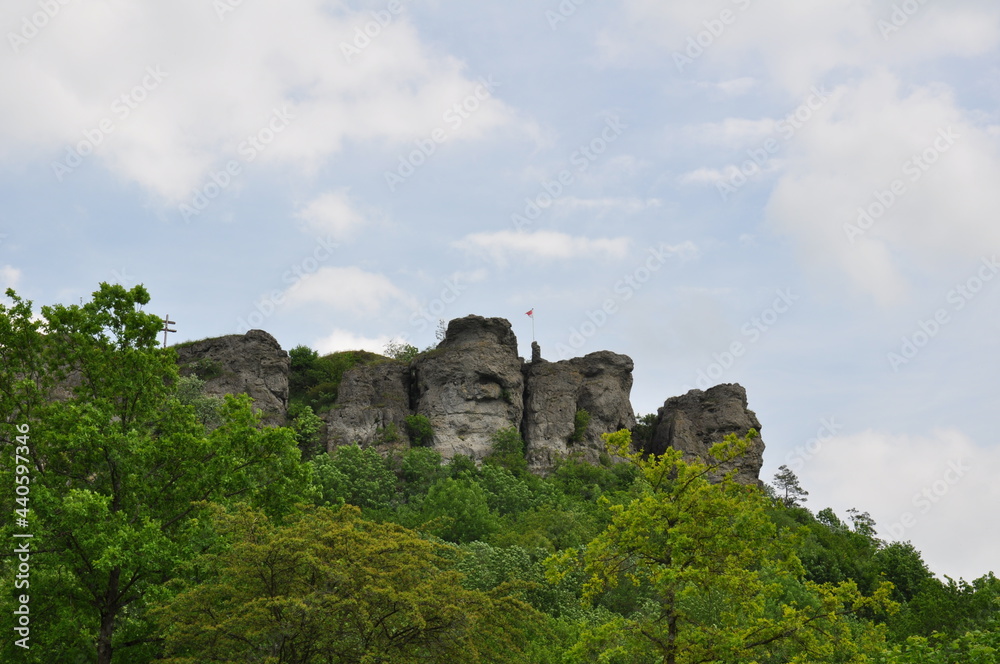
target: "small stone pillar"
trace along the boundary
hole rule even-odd
[[[532,352],[531,357],[531,362],[534,363],[542,361],[540,346],[535,340],[531,344],[531,348]]]

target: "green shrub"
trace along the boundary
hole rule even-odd
[[[527,464],[525,456],[526,449],[525,444],[517,428],[512,426],[496,431],[491,437],[491,450],[483,460],[485,464],[495,465],[505,468],[515,475],[519,476],[527,473]]]
[[[580,409],[576,411],[574,418],[574,429],[569,439],[569,443],[579,443],[583,441],[588,429],[591,418],[589,412],[584,409]]]
[[[429,420],[426,416],[418,414],[406,415],[405,422],[408,436],[410,437],[411,445],[419,447],[429,447],[433,445],[433,429]]]

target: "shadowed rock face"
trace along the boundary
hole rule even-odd
[[[253,399],[255,408],[262,412],[264,424],[273,425],[284,425],[289,393],[288,380],[290,368],[289,356],[271,335],[261,330],[251,330],[243,335],[231,335],[208,339],[176,347],[183,374],[199,373],[205,377],[205,394],[220,396],[228,394],[247,394]]]
[[[450,321],[444,339],[435,350],[413,361],[412,402],[417,413],[427,416],[434,430],[434,447],[446,459],[460,453],[478,459],[490,451],[490,438],[497,430],[511,426],[520,427],[523,410],[524,383],[521,369],[522,361],[517,354],[517,341],[506,319],[468,316]]]
[[[707,459],[710,446],[723,440],[726,435],[732,433],[743,437],[751,427],[760,433],[761,426],[754,412],[748,409],[745,389],[738,384],[721,384],[704,391],[695,389],[682,396],[668,398],[663,407],[658,409],[658,416],[650,443],[645,451],[654,454],[661,454],[669,447],[682,450],[686,458]],[[738,467],[736,480],[745,484],[758,484],[764,444],[759,436],[747,454],[722,466],[722,473]]]
[[[525,410],[523,428],[529,466],[534,472],[544,472],[550,469],[556,460],[578,452],[586,460],[596,462],[605,448],[600,434],[634,427],[635,421],[629,397],[632,384],[633,363],[630,357],[606,351],[600,351],[578,358],[555,362],[533,362],[526,367]],[[587,410],[591,421],[581,442],[568,442],[574,431],[577,410]]]
[[[337,404],[321,417],[327,424],[325,441],[328,450],[355,442],[365,447],[382,441],[382,432],[394,425],[400,442],[408,442],[405,419],[409,413],[410,371],[408,365],[392,361],[384,361],[369,365],[356,366],[345,372],[339,387]]]

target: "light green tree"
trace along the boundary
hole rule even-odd
[[[398,525],[365,521],[356,507],[346,506],[340,509],[317,508],[295,514],[286,527],[278,527],[259,511],[243,510],[217,517],[232,546],[198,561],[200,583],[190,583],[157,613],[166,634],[166,664],[243,664],[247,662],[306,664],[527,662],[524,652],[529,641],[536,640],[545,617],[500,587],[490,593],[461,587],[462,576],[451,567],[456,554],[450,545],[436,544]]]
[[[848,619],[856,611],[892,608],[888,595],[891,586],[886,584],[870,597],[863,596],[851,581],[834,586],[803,582],[803,570],[785,533],[779,533],[767,514],[769,500],[755,487],[742,486],[728,477],[714,483],[710,479],[722,463],[736,458],[749,449],[754,432],[742,439],[732,436],[712,448],[712,458],[707,463],[685,462],[679,450],[668,449],[663,455],[645,457],[631,451],[631,435],[625,430],[605,435],[609,452],[631,460],[639,469],[644,486],[641,495],[625,505],[607,504],[612,523],[580,552],[568,551],[554,557],[550,563],[553,579],[582,567],[586,580],[583,587],[584,597],[591,602],[615,587],[630,584],[640,596],[640,608],[587,630],[571,653],[573,661],[662,662],[666,664],[705,662],[764,662],[863,661],[864,654],[878,652],[883,639],[879,630]]]

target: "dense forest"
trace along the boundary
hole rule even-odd
[[[394,445],[390,430],[379,449],[343,446],[328,454],[318,448],[319,410],[333,402],[339,377],[354,362],[395,360],[363,355],[323,359],[305,348],[292,351],[292,416],[288,427],[263,427],[247,396],[206,397],[197,376],[180,376],[174,351],[158,347],[161,318],[144,312],[147,290],[103,284],[86,304],[34,308],[11,290],[0,308],[0,497],[4,550],[0,560],[4,630],[0,661],[37,663],[310,664],[453,662],[654,664],[697,663],[877,662],[887,664],[1000,663],[1000,582],[992,574],[970,581],[937,578],[911,544],[883,541],[870,515],[857,509],[843,515],[805,508],[807,492],[786,468],[764,487],[746,486],[716,472],[719,465],[742,454],[756,433],[726,439],[702,462],[685,461],[676,450],[649,457],[633,452],[645,425],[605,435],[607,451],[599,465],[568,457],[543,478],[527,472],[523,441],[515,427],[496,431],[491,452],[480,464],[460,455],[446,461],[431,447],[427,421],[408,421],[414,446]]]

